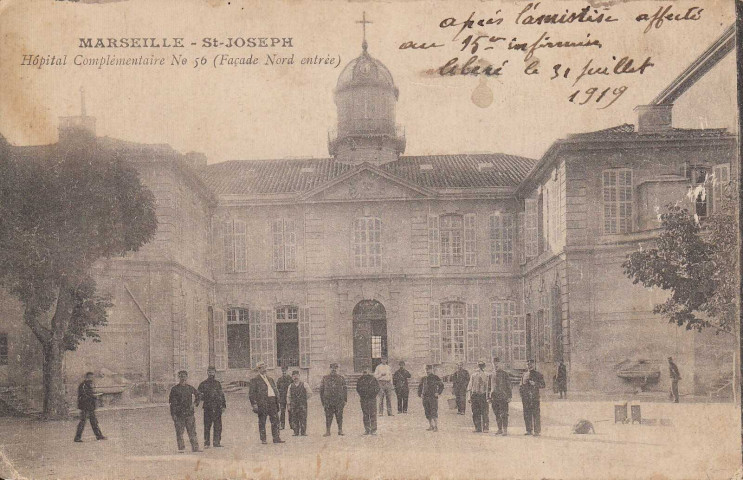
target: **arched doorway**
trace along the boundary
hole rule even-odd
[[[355,307],[353,311],[353,332],[354,372],[360,372],[367,368],[371,371],[381,362],[381,358],[387,356],[387,332],[386,311],[383,305],[375,300],[362,300]]]

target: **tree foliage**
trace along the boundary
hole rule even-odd
[[[98,294],[89,270],[97,260],[135,251],[154,237],[157,227],[153,194],[140,182],[137,172],[118,152],[100,147],[93,138],[82,138],[29,152],[4,145],[0,147],[0,285],[20,300],[24,308],[24,319],[42,345],[44,353],[45,409],[50,392],[47,383],[62,380],[56,378],[64,351],[73,350],[86,338],[98,339],[97,328],[106,324],[106,311],[112,304],[107,296]]]
[[[739,289],[738,278],[738,224],[731,192],[727,192],[725,198],[715,199],[719,203],[714,214],[701,222],[686,209],[676,205],[669,205],[666,212],[660,215],[661,223],[661,232],[653,248],[640,250],[630,254],[623,264],[625,273],[635,284],[640,283],[646,287],[657,287],[670,292],[667,301],[654,306],[653,312],[686,329],[699,331],[710,327],[717,332],[733,333],[736,325]]]

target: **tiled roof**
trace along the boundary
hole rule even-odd
[[[633,138],[662,139],[668,138],[671,139],[723,137],[731,134],[725,128],[709,129],[694,129],[672,128],[666,131],[654,132],[636,132],[634,124],[623,124],[618,126],[596,131],[568,135],[568,141],[573,140],[600,140],[605,139],[610,140],[615,139],[619,140]]]
[[[209,165],[198,170],[206,184],[215,194],[260,195],[297,193],[314,189],[355,167],[330,158],[322,159],[294,159],[253,161],[249,160],[235,160]],[[454,155],[410,156],[382,165],[380,169],[400,178],[423,187],[442,188],[516,187],[536,163],[534,159],[502,154],[461,154]]]

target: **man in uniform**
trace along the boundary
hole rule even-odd
[[[453,392],[455,396],[458,413],[460,415],[465,415],[466,411],[466,401],[467,389],[470,379],[470,374],[463,366],[463,362],[457,362],[457,371],[450,376],[453,383]]]
[[[276,382],[279,394],[280,416],[280,429],[285,429],[285,425],[287,406],[287,389],[292,382],[292,377],[288,373],[288,366],[281,366],[282,375]]]
[[[256,365],[259,374],[251,379],[249,386],[249,400],[251,404],[253,412],[258,415],[258,421],[260,439],[263,444],[267,444],[266,431],[266,419],[270,418],[273,443],[284,443],[279,434],[279,420],[278,416],[279,404],[278,389],[273,379],[267,376],[267,368],[265,362],[261,361]]]
[[[493,377],[491,392],[491,403],[498,427],[496,434],[507,436],[509,409],[509,403],[512,397],[512,388],[509,377],[506,371],[502,369],[499,357],[495,357],[493,361],[495,368],[495,373]]]
[[[187,431],[193,452],[200,452],[195,426],[194,407],[198,407],[200,399],[199,393],[194,387],[187,383],[188,373],[184,370],[178,372],[179,383],[171,388],[169,396],[170,412],[175,426],[177,442],[179,453],[183,452],[185,448],[183,437],[184,428]]]
[[[330,363],[330,374],[323,377],[320,387],[320,399],[325,412],[326,420],[326,432],[324,436],[330,436],[330,429],[334,415],[336,420],[338,428],[338,435],[344,435],[342,430],[343,422],[343,412],[347,399],[347,388],[345,379],[337,373],[338,367],[338,363]]]
[[[536,370],[535,361],[531,358],[528,362],[528,369],[523,375],[521,380],[519,389],[522,400],[524,418],[526,430],[525,435],[530,435],[539,436],[541,432],[540,403],[540,389],[545,387],[545,383],[543,375]]]
[[[397,405],[398,413],[407,413],[409,393],[409,387],[408,380],[411,376],[410,372],[405,369],[405,361],[399,361],[399,369],[393,374],[393,382],[397,399]]]
[[[429,423],[429,427],[426,431],[438,431],[438,398],[443,391],[444,385],[440,378],[435,374],[433,365],[426,365],[426,376],[421,379],[418,388],[418,396],[422,399],[425,415]]]
[[[380,385],[376,377],[368,373],[368,369],[364,368],[362,376],[358,377],[356,390],[359,395],[362,412],[365,431],[364,435],[376,435],[377,429],[377,423],[376,398],[381,390]],[[382,404],[380,400],[380,409]]]
[[[222,447],[221,443],[222,421],[222,412],[226,407],[226,401],[221,384],[216,378],[216,370],[214,366],[209,366],[207,372],[208,378],[201,383],[198,388],[199,393],[203,402],[204,420],[204,448],[210,448],[210,433],[213,424],[213,435],[214,447]]]
[[[311,395],[311,389],[305,383],[300,380],[300,373],[297,369],[292,372],[292,378],[293,382],[288,386],[287,393],[287,404],[289,411],[290,425],[294,432],[294,436],[306,436],[308,399]]]
[[[675,403],[679,403],[678,383],[681,378],[679,370],[672,357],[668,357],[669,369],[669,375],[671,379],[671,390],[670,395],[673,399]]]
[[[91,372],[87,372],[84,381],[79,384],[78,391],[78,407],[80,411],[80,419],[74,439],[75,442],[82,442],[82,435],[87,419],[89,419],[93,432],[98,440],[104,440],[107,438],[101,433],[95,412],[97,401],[97,396],[94,391],[93,378],[94,374]]]
[[[468,385],[467,390],[469,394],[472,411],[473,420],[475,427],[475,433],[489,433],[489,426],[488,397],[491,387],[491,377],[489,373],[485,372],[486,363],[483,359],[478,362],[478,369],[472,376]]]
[[[392,373],[386,357],[383,357],[380,364],[376,368],[374,371],[374,376],[377,380],[380,386],[379,397],[379,416],[384,414],[383,404],[386,397],[387,414],[391,416],[393,415],[391,408],[391,398],[393,389],[392,382]]]

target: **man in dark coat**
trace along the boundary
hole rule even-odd
[[[381,389],[378,381],[375,376],[370,374],[368,369],[364,369],[362,376],[358,378],[356,389],[359,395],[363,417],[363,421],[365,429],[365,435],[376,435],[377,427],[377,415],[376,398]]]
[[[221,443],[222,421],[222,412],[226,407],[226,401],[221,384],[216,378],[216,367],[210,366],[207,371],[208,378],[201,383],[198,388],[199,393],[203,402],[204,438],[204,445],[206,449],[210,447],[210,432],[213,425],[213,440],[214,447],[222,447]]]
[[[567,370],[564,361],[560,360],[555,378],[558,392],[560,399],[567,398]]]
[[[438,431],[438,398],[443,391],[444,385],[440,378],[435,374],[433,365],[426,365],[426,376],[421,379],[418,388],[418,396],[422,398],[425,416],[429,422],[429,426],[428,431]]]
[[[292,372],[292,378],[293,382],[287,387],[287,406],[289,410],[290,425],[294,432],[294,436],[306,436],[308,399],[311,395],[311,391],[310,387],[300,380],[300,373],[297,369]]]
[[[321,382],[320,389],[320,398],[325,412],[326,420],[326,432],[323,436],[330,436],[330,429],[334,416],[338,427],[338,435],[344,435],[342,430],[343,422],[343,412],[347,399],[347,388],[345,379],[337,373],[338,367],[338,363],[331,363],[330,367],[331,371],[329,375],[324,376]]]
[[[95,412],[97,400],[97,397],[94,391],[93,378],[94,374],[88,371],[85,376],[85,380],[79,384],[78,391],[78,407],[80,411],[80,419],[74,439],[75,442],[82,442],[81,438],[87,419],[89,419],[93,432],[98,440],[104,440],[107,438],[101,433]]]
[[[539,436],[541,432],[540,395],[539,389],[545,388],[545,383],[543,375],[536,370],[535,361],[532,359],[528,361],[528,370],[523,374],[519,389],[522,400],[524,418],[526,429],[525,435],[530,435]]]
[[[671,388],[670,397],[674,398],[674,403],[679,403],[679,398],[678,383],[681,378],[679,370],[672,357],[668,357],[669,369],[669,374],[671,381]]]
[[[393,383],[397,399],[397,407],[398,413],[407,413],[409,393],[409,385],[408,381],[411,377],[410,372],[405,369],[405,361],[399,361],[399,369],[393,374]]]
[[[508,373],[503,369],[499,358],[495,357],[493,361],[495,368],[495,372],[492,378],[491,401],[492,408],[497,424],[498,429],[495,435],[507,435],[509,410],[509,403],[512,397],[512,388]]]
[[[193,452],[200,452],[197,438],[194,413],[194,407],[198,407],[200,399],[199,393],[194,387],[187,383],[188,373],[184,370],[178,372],[179,383],[171,388],[169,396],[170,412],[175,426],[178,449],[179,453],[183,452],[185,448],[183,437],[184,428],[187,431]]]
[[[458,413],[460,415],[465,415],[466,411],[466,403],[467,389],[470,379],[470,375],[468,371],[464,369],[462,362],[458,362],[456,372],[451,375],[451,379],[453,383],[453,392],[455,396]]]
[[[287,408],[287,389],[292,382],[292,377],[288,373],[288,366],[281,366],[282,376],[276,380],[279,395],[280,415],[280,429],[285,429],[286,414]]]
[[[267,444],[266,433],[266,419],[270,418],[273,443],[284,443],[279,434],[279,420],[278,416],[279,404],[278,389],[273,379],[267,376],[267,368],[265,362],[260,361],[257,365],[258,375],[251,379],[249,386],[249,400],[251,404],[253,412],[258,415],[258,421],[260,439],[263,444]]]

